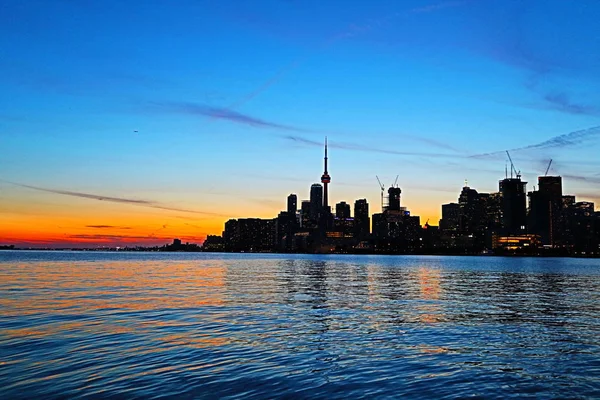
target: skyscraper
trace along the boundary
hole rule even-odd
[[[525,228],[527,224],[526,199],[526,186],[527,182],[523,182],[518,174],[516,178],[506,178],[499,181],[499,189],[502,194],[502,227],[506,234],[520,234],[525,232]]]
[[[458,203],[460,207],[460,211],[459,224],[461,232],[467,234],[474,234],[478,227],[481,221],[481,216],[479,199],[479,195],[477,191],[467,186],[464,186],[459,196]]]
[[[327,144],[327,138],[325,138],[325,145],[324,168],[324,172],[321,178],[321,182],[323,185],[323,199],[322,206],[327,213],[329,211],[328,198],[328,185],[331,179],[328,173],[328,167]]]
[[[538,179],[538,186],[540,191],[549,195],[554,198],[562,198],[562,176],[539,176]]]
[[[558,241],[560,234],[561,215],[563,210],[562,193],[562,178],[559,176],[544,176],[538,178],[538,190],[529,193],[529,207],[528,224],[529,232],[540,235],[542,244],[549,245],[555,245]]]
[[[369,237],[370,231],[370,226],[369,207],[366,199],[360,199],[355,201],[354,208],[355,230],[355,237],[359,239],[365,239]]]
[[[301,203],[301,216],[300,221],[301,225],[303,228],[307,228],[311,226],[310,222],[311,218],[311,204],[310,200],[303,200]]]
[[[311,185],[310,194],[310,215],[313,220],[318,221],[319,217],[322,213],[323,209],[323,185],[316,183]]]
[[[440,229],[444,231],[458,231],[459,227],[460,217],[460,205],[457,203],[442,204],[442,218],[439,223]]]
[[[398,187],[390,187],[388,190],[388,205],[387,210],[392,211],[400,211],[400,203],[401,189]]]
[[[336,204],[336,217],[339,218],[350,218],[351,216],[350,205],[343,201],[341,202]]]
[[[297,211],[297,198],[296,194],[290,194],[287,198],[287,212],[291,215],[295,215]]]

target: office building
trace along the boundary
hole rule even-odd
[[[528,232],[539,235],[542,245],[556,245],[560,242],[562,213],[564,208],[562,190],[562,178],[559,176],[544,176],[538,178],[538,191],[529,192]]]
[[[335,213],[336,218],[350,218],[351,216],[351,212],[350,205],[343,201],[341,202],[336,204],[336,215]]]
[[[370,234],[370,226],[369,207],[368,203],[366,199],[360,199],[355,201],[354,208],[355,232],[355,237],[360,240],[364,240],[368,238]]]
[[[518,174],[517,178],[506,178],[499,181],[499,190],[502,196],[502,228],[505,235],[512,235],[526,233],[527,220],[526,187],[527,182],[523,182]]]
[[[393,186],[388,189],[388,199],[387,210],[392,211],[400,211],[401,207],[400,203],[401,195],[401,189],[398,187],[393,187]]]
[[[290,194],[287,198],[287,212],[291,215],[295,215],[297,211],[297,195],[295,194]]]
[[[459,203],[449,203],[442,205],[442,217],[439,222],[440,230],[446,232],[456,232],[459,230],[460,222],[460,217],[461,209]]]
[[[318,221],[323,212],[323,185],[316,183],[311,185],[310,192],[310,216],[314,221]]]

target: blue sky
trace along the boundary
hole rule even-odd
[[[600,201],[600,129],[600,85],[600,4],[596,1],[302,1],[298,0],[206,1],[4,1],[0,5],[0,144],[4,150],[0,165],[0,179],[39,187],[138,199],[233,216],[272,216],[285,207],[285,195],[294,192],[304,199],[322,172],[322,150],[316,146],[328,135],[330,143],[331,198],[334,202],[367,197],[378,212],[379,193],[375,174],[390,184],[398,174],[405,206],[424,217],[437,219],[441,203],[455,201],[465,180],[479,191],[494,191],[504,174],[507,148],[531,188],[551,157],[554,161],[551,173],[563,175],[565,191],[584,199]],[[54,205],[71,206],[77,199],[0,182],[0,202],[6,206],[27,199],[51,215]],[[17,222],[19,211],[12,207],[9,218]]]

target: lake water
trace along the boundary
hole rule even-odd
[[[504,398],[511,397],[560,398],[600,398],[600,260],[580,259],[471,257],[265,255],[0,251],[0,399],[34,398],[324,398]]]

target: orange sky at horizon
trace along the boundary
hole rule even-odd
[[[0,197],[0,245],[14,245],[18,247],[50,248],[57,247],[90,247],[161,246],[171,242],[175,237],[185,242],[201,244],[208,235],[221,235],[226,221],[230,218],[275,218],[279,212],[285,208],[285,195],[278,208],[275,200],[261,204],[254,202],[246,202],[243,207],[235,209],[225,201],[220,204],[221,208],[212,208],[209,212],[222,213],[224,216],[206,215],[145,207],[135,204],[125,204],[39,192],[18,188],[17,190],[3,193]],[[408,206],[414,215],[421,215],[421,225],[429,219],[430,224],[437,225],[440,213],[435,211],[440,205],[421,203],[419,208],[426,212],[419,213],[419,209]],[[200,201],[196,208],[190,200],[180,208],[194,210],[207,205]],[[369,200],[371,214],[380,212],[380,204]],[[299,204],[303,197],[299,195]]]

